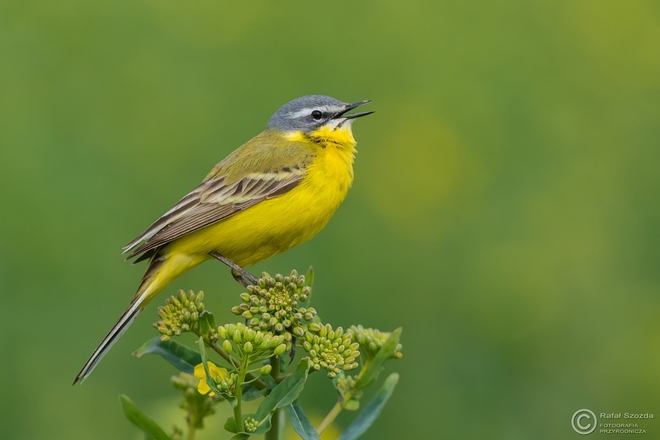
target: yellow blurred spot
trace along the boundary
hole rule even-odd
[[[597,0],[588,0],[571,5],[571,14],[576,18],[575,25],[577,29],[577,41],[585,45],[585,52],[590,59],[600,64],[602,68],[594,78],[601,87],[606,77],[610,88],[612,80],[622,83],[627,88],[645,89],[656,86],[660,59],[657,55],[660,42],[660,28],[657,17],[657,8],[654,2],[604,2]]]
[[[437,222],[433,220],[433,215],[440,206],[446,203],[457,190],[458,177],[465,165],[464,146],[454,131],[441,118],[434,118],[427,109],[417,108],[401,109],[400,114],[407,116],[397,120],[381,138],[382,144],[369,146],[369,160],[364,161],[366,182],[358,182],[368,188],[368,199],[375,211],[402,233],[412,232],[412,236],[421,236],[421,232],[434,234],[437,230]]]

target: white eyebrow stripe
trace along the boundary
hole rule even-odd
[[[287,117],[293,119],[301,117],[310,115],[314,110],[320,110],[324,112],[331,113],[335,113],[340,111],[344,109],[344,106],[317,106],[319,107],[307,108],[294,112],[287,113]]]

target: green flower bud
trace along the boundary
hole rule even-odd
[[[225,340],[222,345],[223,350],[228,354],[231,354],[232,352],[232,345],[230,341],[229,340]]]
[[[266,364],[268,365],[264,365],[260,370],[260,375],[267,375],[271,373],[272,367],[270,364]]]
[[[244,344],[243,349],[245,353],[252,353],[253,349],[253,347],[252,343],[248,341]]]
[[[286,344],[279,344],[274,350],[274,354],[279,356],[280,355],[284,353],[287,347],[286,348]]]
[[[315,333],[320,332],[323,327],[322,326],[320,323],[310,323],[308,326],[308,330]]]

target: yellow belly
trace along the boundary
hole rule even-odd
[[[343,152],[335,152],[329,148],[310,167],[306,176],[296,188],[281,196],[260,202],[244,211],[229,218],[183,237],[169,244],[165,251],[168,255],[182,254],[192,257],[191,264],[185,270],[209,258],[208,252],[215,251],[228,258],[240,266],[249,266],[287,250],[310,239],[324,227],[345,197],[353,179],[352,164],[352,151],[349,160]]]

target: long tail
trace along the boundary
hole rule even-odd
[[[85,364],[74,380],[73,384],[84,381],[91,373],[97,365],[138,316],[142,310],[152,298],[170,282],[173,277],[167,280],[163,280],[158,277],[161,268],[166,260],[157,252],[150,261],[149,267],[144,275],[135,297],[130,304],[99,345]]]
[[[128,328],[143,309],[139,308],[142,302],[138,300],[142,297],[136,297],[132,302],[127,309],[121,316],[90,357],[76,377],[73,383],[74,385],[79,382],[83,382],[91,373],[105,355]]]

